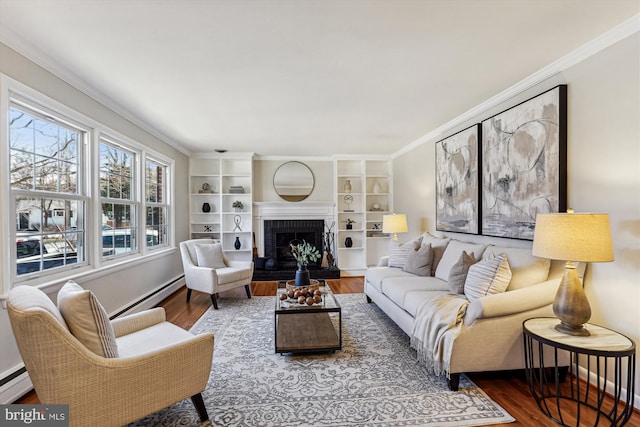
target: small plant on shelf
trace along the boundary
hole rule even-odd
[[[244,204],[239,200],[237,200],[233,202],[232,207],[237,211],[242,211],[244,207]]]
[[[351,230],[355,221],[349,218],[348,218],[344,221],[346,224],[346,229]]]

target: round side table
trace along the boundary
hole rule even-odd
[[[532,318],[523,322],[523,329],[526,377],[531,392],[542,412],[548,417],[560,425],[569,426],[569,420],[575,420],[575,426],[585,425],[581,418],[588,410],[595,413],[594,427],[601,421],[609,420],[611,426],[623,426],[629,419],[633,412],[635,369],[635,343],[627,337],[610,329],[591,324],[585,324],[585,328],[590,332],[590,336],[572,336],[556,331],[553,327],[560,322],[555,318]],[[553,348],[554,360],[545,360],[543,349],[545,345]],[[579,363],[587,368],[586,377],[580,380],[578,375]],[[562,360],[567,360],[567,352],[569,357],[568,383],[564,384],[567,371],[562,365]],[[607,390],[613,400],[613,406],[603,405]],[[606,381],[607,373],[612,381]]]

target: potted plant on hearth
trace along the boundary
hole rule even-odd
[[[346,228],[347,230],[351,230],[355,221],[349,218],[348,218],[344,221],[346,224]]]
[[[238,200],[237,200],[233,202],[232,206],[235,210],[236,212],[240,212],[243,210],[244,206],[242,202]]]
[[[298,269],[296,272],[295,283],[296,286],[310,286],[310,273],[307,267],[309,263],[320,259],[321,255],[318,249],[313,245],[305,241],[294,240],[290,242],[291,252],[297,263]]]

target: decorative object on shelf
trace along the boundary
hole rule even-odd
[[[403,233],[408,232],[408,228],[406,216],[405,214],[395,214],[383,215],[383,222],[382,229],[383,233],[393,233],[393,239],[396,243],[398,240],[397,233]]]
[[[295,286],[309,286],[310,282],[310,273],[307,267],[309,262],[313,262],[320,259],[321,255],[317,248],[304,240],[300,241],[300,240],[295,239],[290,242],[291,253],[296,260],[298,267],[295,277]]]
[[[373,193],[375,194],[379,194],[381,191],[381,185],[380,183],[376,181],[373,186]]]
[[[242,186],[230,186],[229,191],[230,194],[244,194],[245,192],[244,187]]]
[[[241,246],[242,246],[241,242],[238,235],[237,237],[236,235],[235,239],[234,246],[236,250],[240,250]]]
[[[346,222],[346,226],[345,226],[347,230],[351,230],[353,227],[353,223],[354,225],[355,221],[349,218],[348,218],[343,222]]]
[[[211,212],[211,207],[209,203],[208,202],[204,202],[202,206],[202,212],[207,213]]]
[[[482,165],[481,169],[482,197],[481,213],[482,235],[532,240],[537,214],[562,212],[566,210],[567,167],[567,85],[560,85],[482,122]]]
[[[283,162],[274,173],[273,184],[276,193],[283,199],[290,202],[298,202],[307,199],[313,191],[315,184],[315,179],[312,170],[304,163],[296,161]]]
[[[344,198],[344,202],[346,206],[346,207],[344,210],[344,212],[354,212],[352,211],[354,210],[350,209],[350,206],[353,202],[353,196],[349,195],[345,195]]]
[[[215,189],[216,188],[212,188],[209,183],[205,182],[206,183],[203,183],[199,192],[200,193],[208,194],[209,193],[214,193]]]
[[[353,245],[353,241],[351,237],[346,237],[344,243],[346,248],[351,248]]]
[[[241,200],[235,200],[232,205],[236,212],[242,212],[244,205]]]
[[[240,215],[235,215],[234,218],[235,227],[234,227],[233,231],[237,231],[242,232],[242,230],[240,226],[241,222],[242,219]]]
[[[372,211],[381,211],[382,209],[381,204],[376,202],[377,203],[373,203],[371,210]]]
[[[614,261],[614,255],[608,214],[602,213],[574,213],[570,210],[566,213],[544,214],[538,214],[536,220],[532,251],[532,255],[539,257],[566,261],[564,273],[556,294],[553,306],[554,314],[560,319],[561,323],[555,326],[556,330],[565,334],[576,336],[587,336],[591,334],[582,326],[591,318],[591,309],[582,284],[575,270],[574,261],[585,262],[609,262]]]
[[[212,232],[212,226],[209,224],[204,224],[203,227],[203,232]]]
[[[373,227],[373,230],[381,230],[381,224],[379,223],[374,223],[372,227]]]
[[[348,194],[352,192],[352,185],[349,179],[348,178],[345,182],[344,187],[344,192]]]
[[[445,231],[479,234],[478,220],[479,193],[478,153],[481,130],[481,125],[477,124],[435,143],[436,165],[436,230]]]

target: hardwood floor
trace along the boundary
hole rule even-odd
[[[523,374],[519,372],[477,373],[468,375],[481,389],[515,418],[516,422],[507,425],[511,426],[540,427],[559,426],[544,416],[537,406],[530,393]],[[209,295],[193,291],[190,303],[186,303],[186,289],[182,288],[158,304],[166,309],[167,320],[185,329],[189,329],[204,313],[212,303]],[[326,280],[334,293],[363,293],[363,277],[358,277]],[[275,294],[277,282],[253,282],[251,286],[252,294],[256,296],[270,296]],[[219,294],[219,304],[224,304],[225,298],[246,298],[244,287],[239,289]],[[14,403],[39,403],[36,393],[31,392]],[[592,413],[583,413],[580,425],[593,425],[595,418]],[[636,410],[626,426],[640,427],[640,412]],[[608,398],[608,408],[613,402]],[[601,421],[599,425],[608,425]],[[576,420],[565,420],[572,423]],[[494,427],[505,426],[501,424]]]

